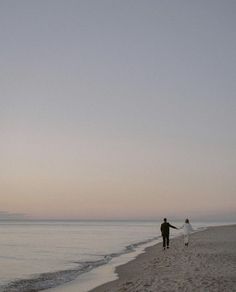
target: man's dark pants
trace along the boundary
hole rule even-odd
[[[164,234],[166,235],[162,234],[163,240],[163,247],[164,249],[167,245],[167,249],[169,246],[169,234]]]

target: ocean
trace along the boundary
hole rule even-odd
[[[5,221],[0,221],[0,257],[1,261],[0,270],[0,292],[22,291],[20,292],[37,291],[52,288],[73,280],[85,273],[104,265],[108,264],[112,259],[120,257],[125,254],[130,254],[142,246],[153,244],[161,240],[160,235],[160,222],[148,221],[23,221],[19,222]],[[192,225],[196,230],[210,224],[208,223],[197,223]],[[177,236],[182,231],[171,229],[172,236]],[[170,222],[178,227],[180,223]]]

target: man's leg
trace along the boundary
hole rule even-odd
[[[163,236],[163,249],[165,249],[166,245],[166,238],[163,234],[162,238]]]
[[[167,235],[166,238],[167,244],[167,248],[169,248],[169,235]]]

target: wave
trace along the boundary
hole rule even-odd
[[[160,235],[147,240],[128,245],[121,252],[104,255],[102,259],[94,261],[74,262],[73,263],[79,265],[72,269],[62,270],[53,272],[43,273],[27,279],[23,279],[15,280],[1,287],[0,288],[0,292],[34,292],[47,289],[52,288],[71,281],[75,279],[83,273],[89,272],[93,269],[106,264],[110,262],[114,258],[134,251],[138,247],[152,242],[160,238]]]

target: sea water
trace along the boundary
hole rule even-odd
[[[54,287],[75,279],[80,275],[98,267],[107,264],[113,259],[134,251],[140,246],[157,241],[160,237],[160,223],[152,221],[148,222],[136,221],[51,221],[24,221],[20,222],[0,221],[0,291],[38,291]],[[175,236],[179,234],[180,230],[173,230],[172,234]],[[197,224],[197,229],[207,224]]]

